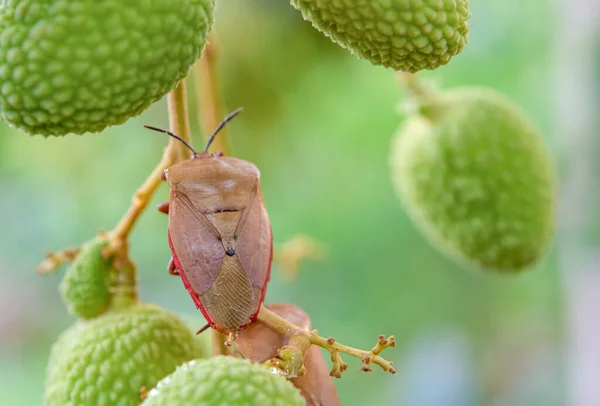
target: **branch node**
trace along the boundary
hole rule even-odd
[[[386,339],[384,335],[380,335],[378,339],[378,343],[372,348],[371,352],[372,354],[377,355],[383,351],[385,349],[391,347],[395,347],[396,345],[395,337],[391,336],[387,338]]]
[[[306,373],[306,369],[303,364],[305,352],[310,346],[309,336],[299,334],[292,336],[289,344],[284,346],[278,350],[277,357],[268,360],[261,364],[268,368],[274,373],[286,376],[288,378],[293,378],[302,376]]]

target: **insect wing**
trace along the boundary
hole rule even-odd
[[[172,194],[170,212],[169,227],[173,253],[182,269],[188,282],[196,294],[200,295],[208,290],[217,278],[225,251],[222,244],[215,235],[215,231],[206,224],[207,218],[193,204],[185,194],[178,192]]]
[[[269,274],[271,258],[272,238],[270,225],[267,213],[263,203],[260,188],[250,205],[246,210],[249,210],[248,216],[243,228],[239,232],[236,244],[237,248],[236,251],[243,267],[250,281],[261,289],[265,287]]]

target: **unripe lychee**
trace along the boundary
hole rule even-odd
[[[84,245],[72,264],[66,272],[59,286],[61,296],[70,313],[75,316],[85,319],[95,317],[107,310],[109,306],[111,297],[110,286],[115,273],[111,259],[106,259],[102,254],[102,250],[108,245],[108,241],[98,238]]]
[[[453,257],[473,267],[505,273],[515,273],[535,264],[545,252],[554,230],[555,188],[555,176],[548,150],[528,119],[518,107],[501,95],[491,90],[476,88],[465,88],[440,94],[436,104],[420,111],[428,112],[428,117],[417,114],[408,118],[402,126],[393,142],[391,161],[393,181],[409,215],[434,244]]]
[[[416,72],[425,69],[434,69],[449,62],[452,57],[460,53],[466,43],[469,29],[468,20],[470,16],[469,0],[343,0],[291,0],[292,5],[301,11],[305,19],[311,21],[313,26],[341,46],[376,65],[382,65],[398,71]]]
[[[274,406],[278,405],[295,406],[305,406],[305,401],[298,390],[285,378],[279,375],[271,374],[268,369],[244,360],[228,356],[217,356],[204,361],[192,361],[181,366],[175,372],[159,382],[155,389],[151,391],[143,406],[160,406],[164,405],[175,406],[199,405],[208,406]]]
[[[0,3],[0,116],[2,120],[30,134],[61,135],[72,133],[98,132],[111,125],[120,124],[139,114],[177,85],[200,55],[213,21],[214,0],[102,0],[5,0]]]
[[[161,379],[174,371],[176,367],[190,360],[205,356],[204,348],[182,321],[174,314],[149,304],[138,304],[120,311],[110,311],[99,317],[86,321],[78,322],[62,334],[52,348],[46,375],[45,402],[46,406],[73,406],[88,405],[103,406],[126,405],[136,406],[140,404],[140,393],[145,389],[149,390]]]

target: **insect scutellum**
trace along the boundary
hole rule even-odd
[[[207,142],[203,151],[205,153],[207,153],[210,146],[218,134],[224,127],[224,126],[236,116],[243,111],[243,107],[240,107],[232,112],[224,118],[213,132],[209,138]],[[152,126],[144,125],[145,128],[159,132],[164,133],[176,139],[181,142],[189,149],[193,152],[193,159],[201,155],[190,145],[190,144],[180,137],[173,133],[167,130]]]

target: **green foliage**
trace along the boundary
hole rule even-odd
[[[373,0],[367,2],[356,0],[345,1],[331,0],[291,0],[292,4],[301,11],[305,19],[310,20],[315,27],[341,46],[376,65],[381,65],[402,71],[416,72],[425,69],[434,69],[449,62],[454,55],[460,53],[466,43],[469,29],[468,20],[470,16],[469,0]]]
[[[463,88],[441,94],[438,102],[423,110],[431,112],[431,116],[416,115],[409,118],[403,125],[395,138],[391,158],[394,183],[409,213],[431,240],[444,251],[472,266],[504,273],[518,272],[536,263],[545,252],[554,228],[555,180],[548,151],[527,118],[511,101],[491,90],[476,88]]]
[[[110,304],[111,296],[110,289],[115,270],[112,265],[112,260],[104,258],[102,251],[107,245],[107,240],[95,239],[84,245],[75,260],[66,272],[59,286],[59,290],[62,298],[70,313],[75,316],[85,319],[95,317],[106,311]]]
[[[97,1],[93,0],[6,0],[0,8],[0,117],[10,124],[30,134],[61,135],[72,133],[98,132],[111,125],[120,124],[142,112],[176,86],[200,55],[213,21],[214,0],[156,0],[152,1],[124,0]]]
[[[79,322],[64,332],[53,346],[47,368],[45,402],[46,406],[63,406],[94,405],[101,406],[126,405],[137,406],[140,402],[140,390],[154,387],[158,381],[173,371],[179,365],[189,360],[207,356],[208,350],[176,315],[153,305],[139,304],[124,310],[110,312],[89,321]]]
[[[172,374],[159,382],[155,389],[151,391],[143,406],[159,406],[163,405],[176,406],[198,405],[213,406],[268,406],[272,405],[303,406],[307,403],[297,389],[288,380],[281,376],[272,374],[268,369],[247,361],[228,356],[217,356],[201,362],[192,361],[181,366]]]

